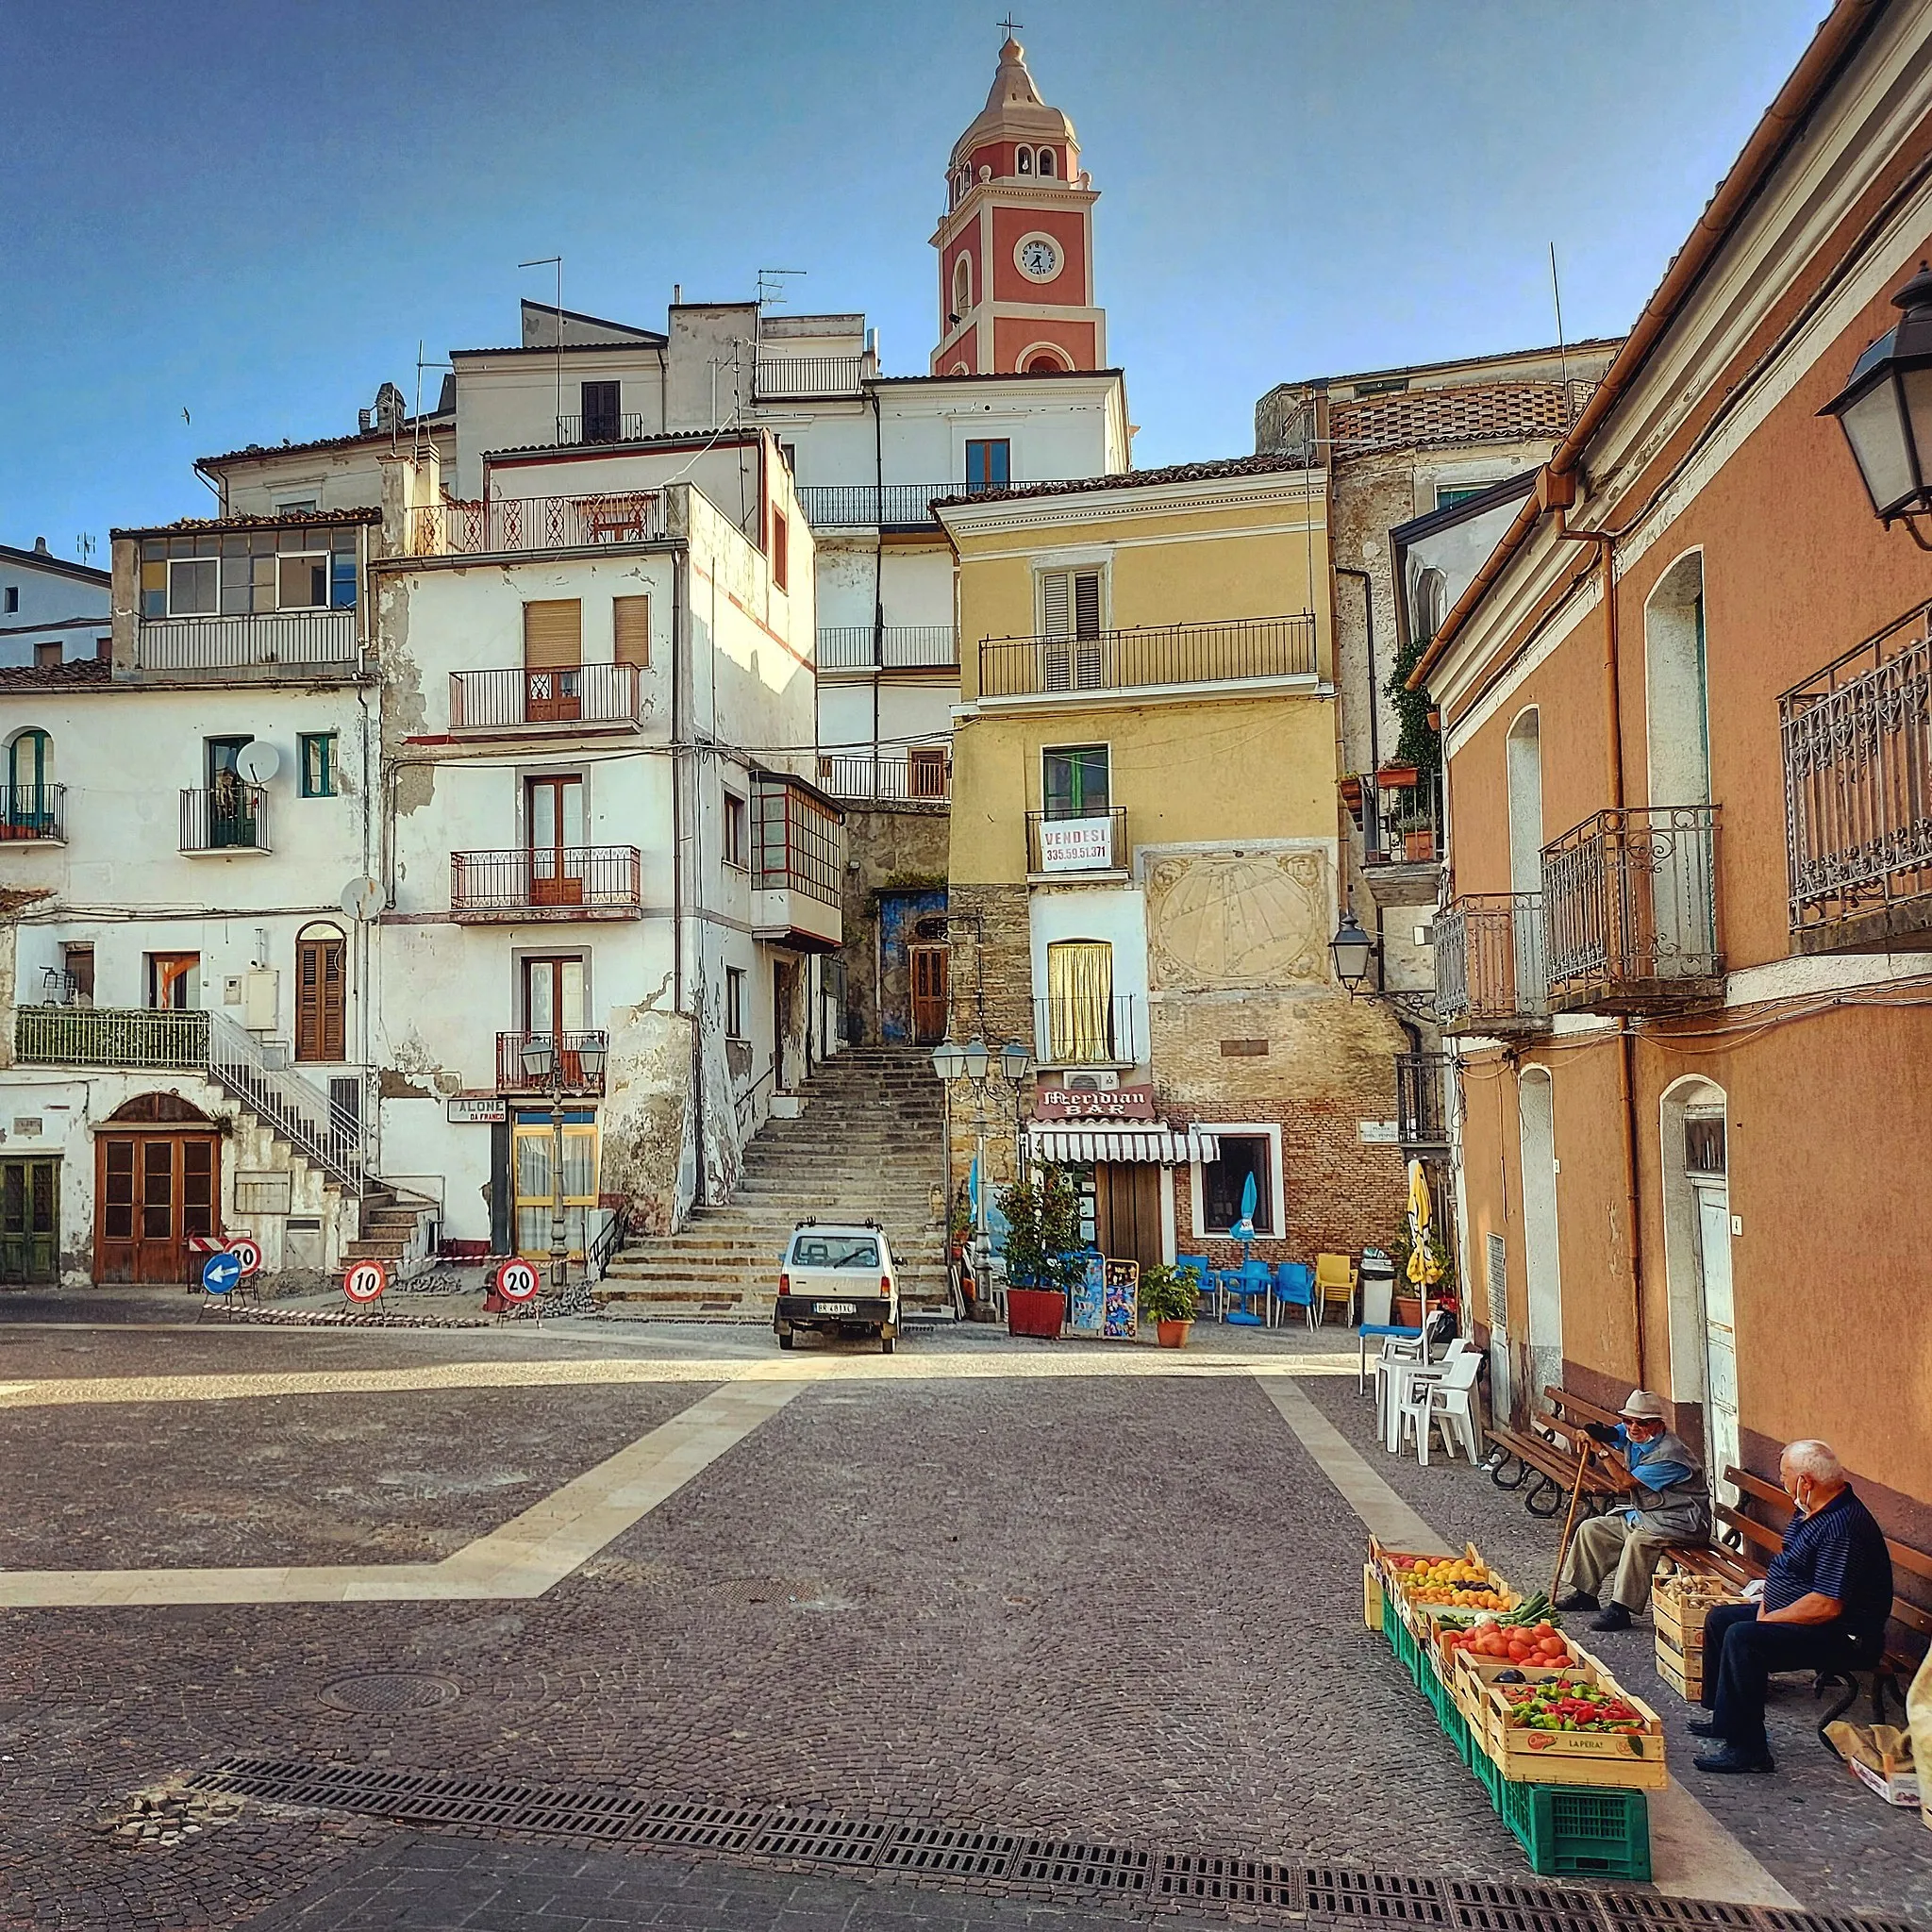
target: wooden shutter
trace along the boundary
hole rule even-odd
[[[1066,572],[1049,572],[1041,575],[1041,629],[1044,636],[1057,639],[1070,637],[1070,574]]]
[[[789,560],[789,527],[784,516],[774,511],[773,515],[772,537],[772,568],[774,582],[778,589],[785,590],[788,585]]]
[[[1073,635],[1081,639],[1098,637],[1101,627],[1100,575],[1096,570],[1071,573],[1074,625]]]
[[[524,607],[525,633],[525,665],[526,670],[575,668],[581,664],[581,603],[578,599],[526,602]]]
[[[613,598],[614,662],[642,669],[650,665],[649,596],[635,595]]]
[[[298,942],[295,1030],[295,1058],[301,1060],[339,1063],[345,1058],[344,944],[340,938],[305,939]]]

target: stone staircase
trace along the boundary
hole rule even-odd
[[[924,1050],[854,1046],[820,1067],[803,1091],[806,1104],[798,1118],[769,1120],[746,1148],[742,1176],[730,1204],[696,1210],[682,1233],[640,1241],[615,1256],[596,1291],[598,1300],[618,1315],[771,1321],[781,1255],[796,1223],[809,1215],[824,1221],[877,1220],[886,1231],[899,1268],[902,1307],[908,1314],[942,1312],[947,1307],[944,1230],[933,1216],[933,1193],[941,1174],[942,1092]]]
[[[381,1260],[391,1283],[408,1279],[432,1268],[435,1260],[434,1237],[438,1212],[435,1203],[421,1196],[374,1180],[366,1184],[359,1200],[359,1238],[347,1245],[342,1257],[343,1269],[365,1257]]]

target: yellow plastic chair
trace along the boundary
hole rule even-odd
[[[1344,1325],[1353,1325],[1359,1287],[1359,1272],[1354,1260],[1346,1255],[1324,1253],[1317,1257],[1314,1285],[1320,1321],[1325,1322],[1329,1304],[1339,1300],[1344,1307]]]

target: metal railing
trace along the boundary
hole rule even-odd
[[[819,672],[884,669],[950,669],[958,665],[958,634],[952,625],[856,625],[821,628],[817,635],[817,660]]]
[[[1703,805],[1614,809],[1599,812],[1542,848],[1542,871],[1551,1004],[1558,1010],[1582,1007],[1634,1010],[1703,993],[1723,970],[1718,945],[1715,869],[1717,808]]]
[[[64,784],[51,783],[0,789],[0,842],[62,841],[65,838],[64,812]]]
[[[1437,1013],[1441,1025],[1474,1031],[1520,1030],[1545,1024],[1549,1011],[1545,922],[1541,893],[1458,896],[1434,924]]]
[[[1125,808],[1101,808],[1074,814],[1031,811],[1026,814],[1027,871],[1033,874],[1048,875],[1125,871],[1128,863]]]
[[[360,1124],[302,1076],[272,1063],[255,1039],[221,1015],[208,1012],[207,1073],[279,1135],[342,1184],[359,1192],[363,1176]]]
[[[575,496],[496,498],[475,502],[449,501],[417,508],[411,514],[410,555],[421,558],[453,555],[486,555],[594,547],[603,544],[661,540],[665,534],[664,499],[658,491],[629,491]]]
[[[270,851],[267,791],[262,786],[235,783],[182,790],[180,808],[180,851],[195,853],[223,850]]]
[[[351,608],[250,615],[144,619],[136,626],[135,663],[141,671],[166,674],[291,674],[338,677],[353,675],[359,663],[358,614]]]
[[[1134,995],[1074,995],[1040,997],[1033,1002],[1036,1054],[1041,1066],[1065,1066],[1134,1063],[1142,1058],[1138,997]]]
[[[597,664],[540,670],[458,671],[450,674],[450,730],[478,731],[534,724],[594,723],[635,723],[639,713],[638,672],[631,664]]]
[[[575,1093],[603,1093],[604,1074],[602,1061],[594,1076],[586,1074],[581,1058],[586,1047],[608,1054],[608,1033],[600,1030],[560,1032],[498,1032],[497,1041],[496,1073],[498,1091],[522,1093],[549,1091],[549,1078],[533,1078],[524,1069],[523,1055],[525,1045],[534,1041],[544,1041],[552,1046],[564,1091]]]
[[[1789,924],[1794,934],[1932,894],[1932,605],[1928,603],[1847,652],[1779,698],[1787,822]]]
[[[858,802],[912,802],[943,803],[950,799],[951,758],[948,748],[936,746],[891,754],[820,754],[817,781],[821,789],[838,799]]]
[[[640,413],[616,413],[605,415],[559,415],[555,420],[557,444],[568,446],[603,444],[641,440],[647,434],[644,416]]]
[[[1454,1057],[1444,1053],[1407,1053],[1394,1055],[1398,1138],[1404,1149],[1442,1149],[1450,1144],[1448,1093]]]
[[[1396,864],[1418,864],[1439,862],[1442,853],[1442,827],[1441,774],[1420,771],[1411,786],[1390,785],[1376,775],[1364,774],[1359,777],[1360,798],[1356,814],[1361,841],[1361,864],[1365,869]]]
[[[956,482],[799,486],[795,493],[808,522],[813,528],[914,528],[936,524],[929,508],[934,499],[965,493],[963,485]]]
[[[641,905],[641,853],[634,845],[453,852],[451,856],[451,908],[454,912],[514,912],[523,910],[610,908],[635,909]]]
[[[15,1058],[21,1063],[187,1071],[198,1071],[208,1064],[208,1013],[183,1009],[121,1009],[64,1006],[22,1006],[16,1013]]]
[[[1314,617],[1300,615],[1116,629],[1078,638],[1032,636],[984,640],[980,646],[980,694],[990,697],[1046,694],[1312,675],[1318,671]]]
[[[755,366],[755,394],[760,399],[798,399],[858,394],[863,378],[872,372],[864,354],[820,357],[795,356],[759,356]]]

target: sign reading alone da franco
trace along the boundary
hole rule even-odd
[[[1042,873],[1106,871],[1114,867],[1111,818],[1106,815],[1090,817],[1039,820],[1038,828],[1040,866]]]

